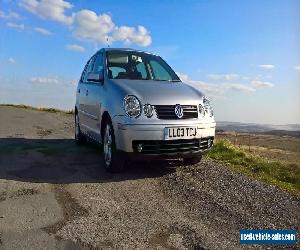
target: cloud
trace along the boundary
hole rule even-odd
[[[273,78],[272,75],[267,75],[257,74],[259,75],[255,76],[254,80],[258,80],[271,79]]]
[[[73,86],[71,87],[77,86],[77,84],[78,80],[65,78],[61,77],[51,76],[34,76],[36,77],[31,77],[29,80],[30,83],[36,86],[47,87],[55,86],[59,85],[61,87],[66,87]]]
[[[140,25],[136,27],[124,26],[117,26],[113,21],[111,16],[105,13],[101,14],[98,14],[91,10],[85,9],[79,10],[78,12],[74,12],[69,15],[65,12],[73,8],[73,4],[63,0],[21,0],[19,5],[33,14],[38,16],[43,19],[46,19],[58,22],[68,26],[75,38],[82,40],[104,44],[112,44],[113,42],[120,41],[126,44],[131,44],[133,43],[145,47],[151,44],[152,40],[150,33],[144,26]]]
[[[294,66],[294,68],[295,70],[299,70],[300,72],[300,65],[298,65]]]
[[[237,74],[209,74],[208,77],[209,78],[212,80],[221,80],[230,81],[238,79],[240,76]]]
[[[182,81],[188,84],[202,92],[212,97],[218,97],[223,95],[224,91],[224,89],[220,85],[208,83],[203,81],[197,80],[192,80],[188,75],[181,73],[176,72],[178,73],[176,73]]]
[[[134,43],[144,47],[148,46],[151,44],[152,40],[151,36],[149,35],[149,31],[144,27],[140,25],[137,28],[125,26],[117,27],[113,34],[113,38],[117,40],[123,41],[127,44],[129,44]]]
[[[134,43],[141,46],[148,46],[151,44],[152,40],[148,30],[144,27],[140,25],[136,28],[135,27],[121,26],[119,27],[115,25],[110,15],[104,13],[98,15],[93,11],[84,9],[74,14],[74,28],[73,35],[77,38],[81,40],[86,40],[93,41],[104,44],[108,43],[109,45],[115,41],[122,41],[126,44],[130,44]]]
[[[110,16],[106,14],[100,15],[102,14],[98,15],[94,12],[89,10],[81,10],[74,15],[74,24],[75,28],[73,34],[75,37],[80,39],[92,41],[96,41],[96,42],[104,44],[109,36],[109,32],[110,33],[114,30],[115,26]],[[112,41],[111,37],[109,40]]]
[[[267,81],[253,80],[255,81],[251,81],[251,86],[257,89],[260,88],[270,87],[274,87],[274,84],[271,83]]]
[[[72,24],[73,19],[72,16],[66,16],[65,11],[72,8],[73,6],[72,4],[66,1],[62,0],[21,0],[20,4],[19,5],[24,8],[28,11],[38,16],[43,19],[47,19],[51,20],[56,21],[63,24],[68,25]]]
[[[77,86],[78,80],[74,79],[73,79],[69,81],[70,84],[74,86]]]
[[[245,80],[249,80],[251,78],[247,76],[244,76],[240,79]]]
[[[51,77],[32,77],[30,80],[31,83],[36,84],[59,84],[60,82],[57,78]]]
[[[43,35],[46,35],[47,36],[52,34],[53,33],[48,30],[43,28],[37,27],[36,28],[35,26],[34,31]]]
[[[18,13],[11,11],[7,12],[9,13],[5,13],[5,12],[0,10],[0,18],[8,20],[17,20],[21,19],[21,17]]]
[[[259,65],[260,68],[267,69],[273,69],[276,67],[274,65],[270,64],[263,64]]]
[[[227,79],[223,77],[220,77],[221,82],[217,84],[218,83],[210,83],[198,80],[194,80],[190,79],[188,75],[180,73],[177,73],[181,80],[186,83],[202,91],[208,95],[212,97],[217,98],[224,96],[228,91],[247,92],[249,93],[257,91],[257,90],[263,88],[272,87],[275,85],[271,83],[266,81],[254,80],[247,84],[237,83],[232,83],[225,81],[223,81]]]
[[[23,24],[19,24],[11,22],[8,22],[7,25],[8,27],[14,29],[18,31],[23,31],[25,29],[25,25]]]
[[[15,59],[11,57],[8,59],[8,61],[9,63],[14,64],[16,63]]]
[[[81,53],[85,52],[85,48],[79,45],[75,44],[69,44],[71,45],[67,45],[66,44],[65,49],[70,51],[81,52]]]
[[[256,90],[256,89],[250,86],[242,84],[234,83],[231,83],[227,84],[223,84],[223,87],[228,90],[232,90],[242,92],[255,92]]]

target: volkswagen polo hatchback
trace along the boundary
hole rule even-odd
[[[78,144],[86,143],[87,136],[103,145],[104,166],[107,170],[113,172],[122,170],[128,159],[181,159],[188,164],[193,164],[200,161],[202,153],[213,145],[215,134],[215,123],[213,111],[209,100],[197,89],[181,81],[169,65],[159,56],[150,53],[128,49],[119,49],[105,48],[94,54],[86,64],[78,84],[75,109],[75,139]]]

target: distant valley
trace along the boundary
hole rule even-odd
[[[275,135],[282,136],[287,136],[300,137],[300,124],[294,124],[278,125],[262,124],[250,123],[230,122],[224,121],[220,121],[218,122],[217,123],[217,131],[221,132],[224,131],[233,131],[243,133],[258,133]]]

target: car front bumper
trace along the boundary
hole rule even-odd
[[[117,121],[113,122],[117,150],[128,153],[134,153],[133,155],[147,154],[151,159],[151,156],[171,156],[171,158],[180,157],[190,157],[193,155],[200,154],[212,146],[215,135],[215,128],[216,124],[215,122],[207,123],[201,123],[197,122],[182,124],[171,123],[169,124],[123,124]],[[166,127],[181,127],[184,126],[197,126],[197,136],[193,139],[169,140],[165,140],[164,132]],[[209,139],[210,146],[205,147],[201,147],[201,143],[203,144]],[[146,149],[139,152],[138,148],[141,144],[143,149]],[[199,147],[197,148],[197,143],[199,143]],[[175,147],[179,147],[177,151]]]

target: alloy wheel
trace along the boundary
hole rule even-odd
[[[78,115],[75,115],[75,140],[78,141],[79,139],[80,128],[79,127],[79,120]]]
[[[106,167],[109,167],[111,163],[112,157],[112,140],[111,129],[109,125],[107,125],[105,130],[103,146],[104,154],[104,156]]]

